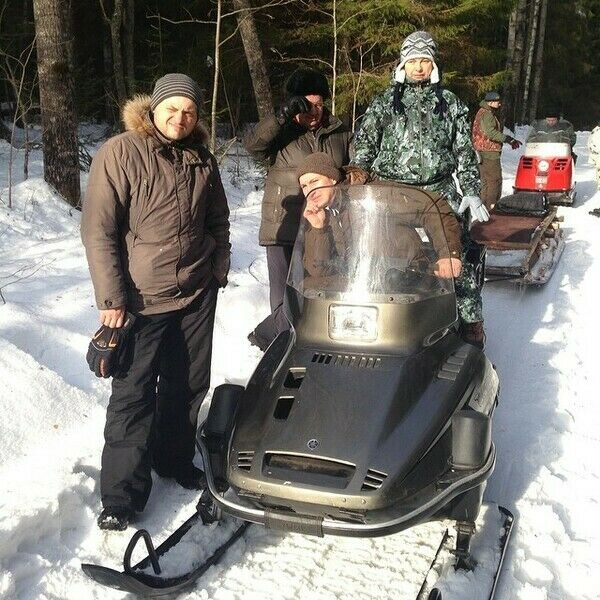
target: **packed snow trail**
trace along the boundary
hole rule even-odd
[[[42,164],[40,151],[33,152],[30,172],[37,176],[13,188],[13,209],[7,209],[6,177],[8,146],[0,139],[0,290],[7,304],[0,304],[0,482],[0,598],[19,600],[128,597],[89,581],[80,570],[80,562],[92,562],[118,568],[134,527],[123,533],[101,533],[94,522],[100,508],[98,485],[104,418],[110,382],[93,378],[84,359],[89,337],[97,325],[97,313],[79,235],[79,213],[69,208],[41,180]],[[565,218],[566,250],[550,282],[542,288],[521,288],[510,283],[488,285],[483,292],[488,356],[497,367],[501,384],[501,402],[494,419],[494,437],[499,459],[485,496],[514,510],[518,520],[498,595],[501,600],[595,600],[600,584],[600,524],[597,499],[600,475],[600,412],[596,403],[600,381],[596,345],[600,332],[598,315],[600,220],[587,212],[600,206],[593,167],[587,164],[586,133],[579,133],[576,151],[579,157],[576,173],[578,197],[574,207],[559,209]],[[226,600],[268,597],[274,599],[413,598],[445,526],[434,522],[390,537],[374,539],[318,538],[273,532],[255,527],[182,598]],[[226,163],[222,174],[232,209],[233,258],[229,285],[220,295],[215,331],[212,383],[245,383],[261,355],[247,344],[246,335],[268,311],[268,291],[264,251],[256,243],[260,211],[260,176],[246,158]],[[157,478],[147,507],[134,526],[147,528],[158,543],[194,512],[197,495]],[[473,575],[457,574],[445,584],[444,600],[469,600],[460,591]],[[520,151],[504,151],[504,191],[509,193]],[[194,532],[200,540],[213,535],[212,528]]]

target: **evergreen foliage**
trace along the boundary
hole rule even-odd
[[[404,36],[417,29],[429,30],[437,41],[444,82],[474,109],[485,91],[502,88],[506,75],[508,20],[517,0],[293,0],[261,8],[268,0],[252,0],[255,22],[268,64],[274,99],[279,102],[285,78],[299,65],[321,68],[333,85],[334,35],[333,7],[337,20],[336,112],[349,122],[360,115],[375,95],[389,84]],[[595,126],[600,118],[600,0],[550,0],[548,9],[539,110],[559,102],[565,115],[579,128]],[[216,4],[212,1],[135,0],[135,66],[136,90],[149,92],[156,78],[169,71],[182,71],[197,79],[208,94],[204,113],[209,112],[212,86]],[[107,44],[110,51],[110,33],[98,0],[72,0],[77,111],[79,118],[107,120],[110,105],[113,121],[119,120],[112,77],[105,60]],[[250,76],[234,15],[222,20],[222,38],[229,38],[221,47],[221,75],[218,100],[218,119],[236,129],[257,118]],[[33,39],[32,0],[0,0],[0,46],[7,55],[17,56]],[[1,70],[0,101],[15,100]],[[30,86],[35,82],[35,55],[27,77]],[[233,10],[230,0],[223,0],[224,13]],[[112,0],[103,0],[107,13],[111,12]]]

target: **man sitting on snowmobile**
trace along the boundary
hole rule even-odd
[[[336,186],[345,179],[345,172],[337,167],[329,156],[323,153],[314,153],[304,160],[297,171],[300,186],[306,198],[306,203],[303,215],[309,225],[304,232],[305,244],[304,266],[309,276],[322,277],[332,275],[341,275],[336,268],[336,256],[341,257],[357,251],[352,242],[352,223],[345,205],[344,189]],[[461,233],[460,226],[449,205],[439,194],[425,193],[405,197],[404,219],[394,220],[391,229],[388,223],[380,223],[379,235],[380,240],[377,245],[381,250],[380,257],[408,257],[408,266],[429,261],[422,251],[423,242],[414,228],[422,226],[430,237],[438,258],[434,268],[434,274],[443,278],[459,277],[462,268],[460,238]]]
[[[573,148],[576,142],[576,134],[572,124],[568,121],[561,118],[561,111],[556,107],[551,107],[546,110],[544,114],[546,118],[533,121],[527,141],[563,142],[570,143],[572,155],[575,161],[576,156],[573,152]]]

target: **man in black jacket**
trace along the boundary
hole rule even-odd
[[[264,350],[279,333],[289,328],[289,324],[283,312],[283,300],[286,280],[293,247],[303,210],[304,200],[296,175],[296,170],[305,157],[315,152],[324,152],[331,157],[338,167],[349,163],[352,132],[323,105],[330,96],[327,78],[318,71],[307,69],[298,69],[290,76],[285,85],[286,100],[277,113],[261,120],[245,139],[245,148],[258,159],[266,162],[268,169],[263,199],[259,243],[266,247],[269,276],[271,314],[258,325],[248,337],[251,342]]]

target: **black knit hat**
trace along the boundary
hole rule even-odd
[[[186,97],[194,102],[198,110],[202,107],[202,90],[198,84],[191,78],[185,74],[177,73],[168,73],[156,81],[151,99],[151,109],[153,110],[164,100],[171,97],[178,96]]]
[[[548,118],[549,117],[560,118],[561,114],[561,108],[555,105],[547,108],[544,112],[544,117]]]
[[[295,172],[298,179],[304,174],[311,173],[323,175],[337,182],[341,181],[343,179],[343,175],[341,171],[336,165],[331,156],[323,152],[317,152],[306,156]]]
[[[328,82],[324,74],[317,70],[299,68],[290,75],[285,84],[285,92],[287,97],[295,96],[320,95],[325,100],[330,97],[330,92]]]

